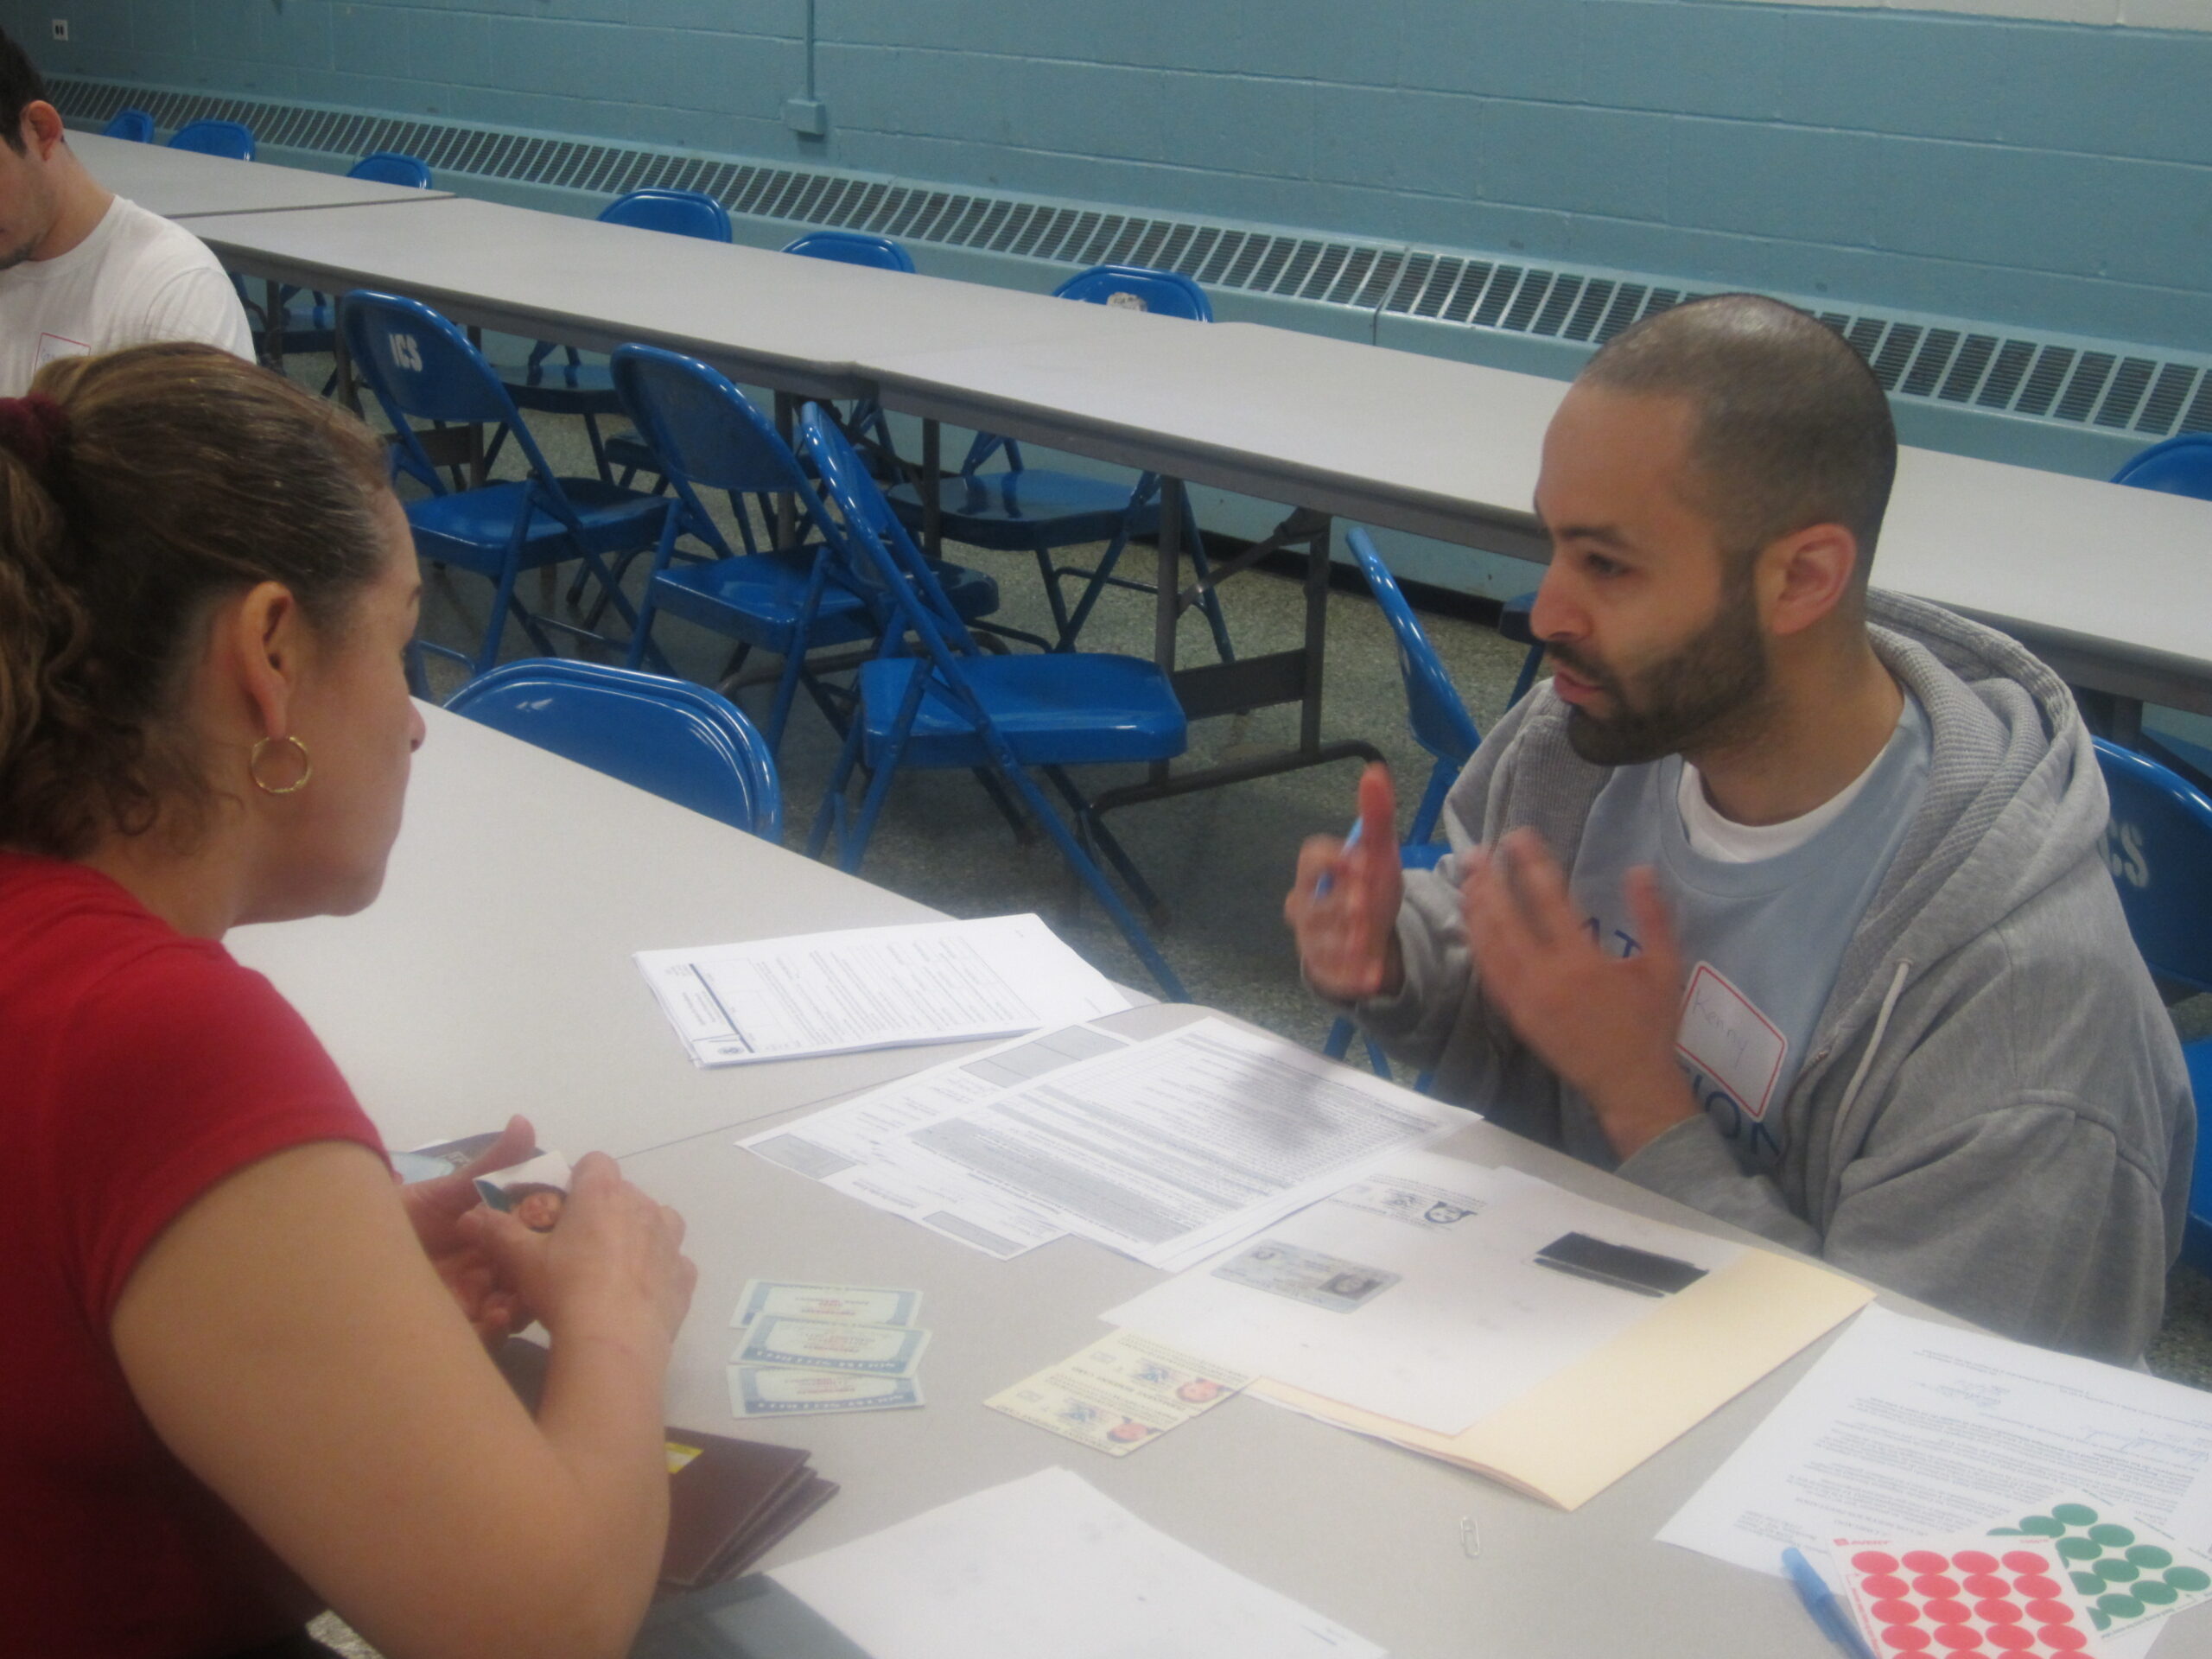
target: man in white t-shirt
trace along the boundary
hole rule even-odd
[[[252,361],[254,353],[247,318],[230,279],[204,245],[184,228],[113,194],[93,179],[66,143],[63,122],[37,72],[15,41],[0,33],[0,396],[23,395],[39,367],[56,357],[99,353],[156,341],[188,340],[211,344]]]

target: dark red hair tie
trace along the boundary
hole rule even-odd
[[[16,454],[35,473],[44,478],[49,474],[57,452],[67,442],[70,427],[68,416],[61,405],[45,394],[35,392],[22,397],[0,398],[0,445]]]

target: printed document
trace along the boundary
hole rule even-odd
[[[1493,1169],[1428,1151],[1398,1154],[1329,1198],[1102,1316],[1109,1323],[1192,1354],[1437,1434],[1454,1435],[1635,1327],[1662,1306],[1674,1291],[1736,1261],[1743,1246],[1635,1216],[1510,1169]],[[1654,1280],[1650,1286],[1550,1264],[1554,1246],[1576,1238],[1601,1262],[1609,1252]]]
[[[1278,1592],[1245,1578],[1144,1522],[1067,1470],[1055,1467],[973,1495],[768,1574],[876,1659],[1381,1659],[1382,1649]]]
[[[1057,938],[1035,914],[864,928],[698,949],[637,952],[634,959],[696,1065],[709,1067],[878,1048],[989,1038],[1084,1020],[1130,1007],[1127,997]]]
[[[1209,1018],[1012,1087],[900,1137],[894,1154],[928,1179],[978,1183],[1009,1197],[1054,1226],[1172,1271],[1191,1264],[1333,1192],[1375,1161],[1439,1139],[1466,1122],[1470,1116],[1273,1037]]]
[[[2121,1369],[1869,1307],[1659,1535],[1660,1539],[1765,1573],[1780,1574],[1783,1548],[1823,1545],[1838,1537],[1879,1539],[1978,1530],[2036,1504],[2055,1490],[2093,1491],[2201,1550],[2212,1545],[2212,1395]]]

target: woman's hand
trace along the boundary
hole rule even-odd
[[[482,1205],[474,1179],[523,1162],[535,1154],[535,1131],[526,1117],[512,1116],[496,1141],[457,1173],[402,1186],[401,1201],[427,1257],[480,1338],[490,1347],[531,1324],[535,1317],[525,1300],[473,1233],[461,1226],[462,1217]]]
[[[569,1335],[642,1336],[664,1345],[671,1344],[690,1305],[697,1269],[679,1250],[685,1224],[678,1213],[656,1202],[623,1179],[613,1158],[593,1152],[576,1163],[566,1206],[557,1225],[549,1233],[535,1233],[511,1215],[480,1206],[459,1217],[461,1236],[477,1246],[558,1341]]]

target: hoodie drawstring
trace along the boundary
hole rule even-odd
[[[1866,1077],[1912,965],[1909,960],[1898,960],[1891,981],[1885,993],[1866,1049],[1850,1080],[1837,1112],[1835,1141],[1840,1146],[1853,1108]]]

